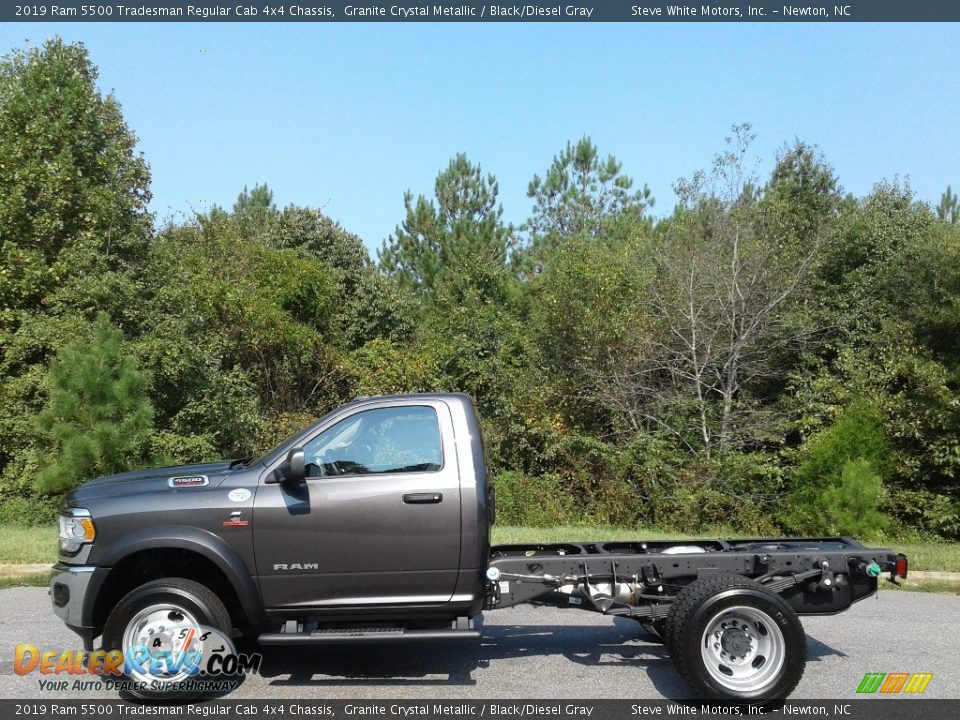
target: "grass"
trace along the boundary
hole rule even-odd
[[[0,564],[18,564],[55,563],[57,554],[57,538],[58,532],[56,526],[27,527],[7,526],[0,531]]]
[[[885,590],[893,590],[909,592],[919,592],[960,595],[960,582],[945,580],[915,580],[908,578],[900,587],[887,582],[881,582],[880,589]]]
[[[13,577],[0,577],[0,589],[4,589],[16,587],[45,587],[49,585],[51,575],[50,571],[41,573],[35,573],[15,576]]]
[[[934,542],[935,541],[919,542],[913,541],[901,542],[891,539],[876,543],[880,545],[890,547],[897,552],[902,552],[908,557],[910,570],[960,572],[960,543]]]

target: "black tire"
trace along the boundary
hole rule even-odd
[[[146,583],[136,588],[123,597],[108,616],[102,636],[103,649],[127,651],[123,646],[124,632],[140,611],[155,605],[166,605],[181,609],[199,624],[220,631],[229,637],[232,624],[229,614],[221,600],[210,589],[195,581],[183,578],[165,578]],[[141,699],[164,699],[173,698],[186,700],[197,696],[180,693],[173,695],[167,692],[148,690],[124,691],[120,695]],[[125,680],[135,680],[126,675]]]
[[[719,573],[696,580],[682,590],[673,604],[667,623],[667,645],[675,667],[694,692],[701,698],[759,704],[784,699],[795,689],[801,678],[806,664],[806,638],[801,622],[790,605],[755,581],[739,575]]]

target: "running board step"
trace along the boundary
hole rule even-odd
[[[307,632],[262,633],[258,638],[259,643],[265,645],[337,644],[407,642],[446,640],[477,640],[481,636],[477,629],[406,629],[398,627],[362,627],[360,628],[325,628]]]

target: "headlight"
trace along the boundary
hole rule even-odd
[[[88,510],[80,508],[66,508],[59,517],[59,540],[61,552],[72,555],[77,553],[83,544],[92,542],[96,534],[95,526]]]

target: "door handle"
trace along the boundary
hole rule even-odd
[[[441,493],[435,492],[425,492],[421,493],[409,493],[403,495],[403,502],[409,504],[433,504],[442,502],[443,496]]]

